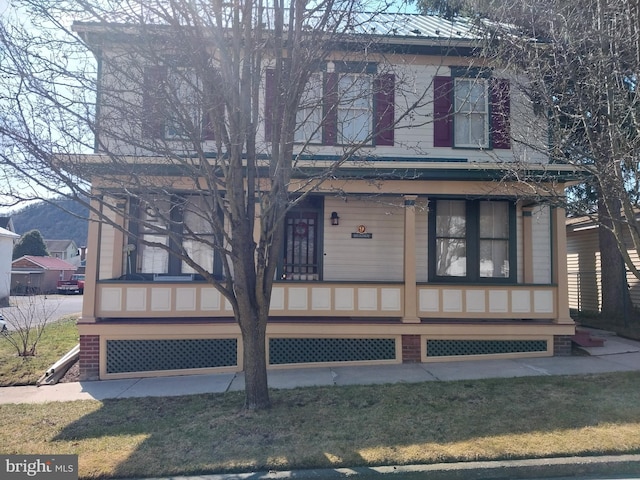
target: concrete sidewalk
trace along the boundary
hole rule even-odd
[[[605,339],[604,347],[584,348],[586,355],[582,356],[448,362],[444,363],[392,364],[373,366],[344,366],[270,370],[268,374],[269,387],[276,389],[286,389],[309,386],[336,386],[356,384],[378,384],[404,382],[442,381],[533,376],[570,375],[627,371],[640,371],[640,343],[619,337],[607,332],[594,331],[594,335]],[[154,396],[175,396],[208,393],[219,393],[244,389],[244,377],[242,373],[221,373],[205,375],[176,376],[153,378],[65,383],[55,385],[14,387],[0,388],[0,403],[41,403],[57,401],[90,400]]]

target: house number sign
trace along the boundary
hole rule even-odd
[[[362,239],[371,239],[373,234],[366,232],[366,226],[364,225],[359,225],[357,228],[357,232],[355,232],[351,234],[351,238]]]

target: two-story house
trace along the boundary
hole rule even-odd
[[[564,210],[522,197],[517,179],[505,174],[509,165],[527,163],[526,178],[547,178],[561,185],[572,176],[569,168],[551,163],[541,151],[523,145],[544,145],[548,138],[544,124],[535,120],[533,105],[507,74],[493,69],[478,56],[477,39],[466,23],[418,15],[397,15],[387,20],[381,48],[350,52],[347,60],[338,45],[312,76],[310,90],[323,97],[323,109],[300,112],[310,126],[297,131],[299,171],[312,173],[341,154],[349,143],[372,139],[285,216],[285,237],[270,306],[271,320],[267,328],[267,361],[270,368],[332,364],[426,362],[503,357],[568,355],[574,327],[568,305]],[[83,314],[79,324],[81,348],[80,359],[83,378],[113,378],[242,370],[240,330],[223,295],[209,283],[200,280],[191,267],[148,241],[169,242],[151,228],[127,234],[112,225],[124,222],[113,209],[110,223],[90,224]],[[180,192],[180,209],[171,210],[176,200],[170,193],[156,199],[195,232],[204,207],[201,196],[190,197],[184,187]],[[106,35],[98,23],[75,23],[74,29],[95,52],[127,49],[123,39]],[[146,91],[140,94],[149,111],[158,112],[153,86],[171,76],[170,68],[146,70]],[[155,114],[141,135],[175,136],[170,119]],[[146,174],[180,176],[160,158],[139,158]],[[262,118],[270,118],[273,70],[266,66],[261,82],[264,100]],[[220,259],[205,247],[195,255],[220,273]],[[131,214],[137,207],[120,193],[119,206]],[[108,196],[109,184],[94,178],[96,188]],[[84,158],[87,165],[98,164],[102,152]],[[358,93],[349,102],[348,86],[358,85]],[[267,120],[258,129],[266,138],[271,127]],[[418,104],[409,115],[403,115],[406,105]],[[214,146],[203,137],[203,150]],[[101,65],[101,75],[108,76],[108,66]],[[378,22],[377,37],[386,22]],[[305,183],[304,174],[293,182]]]

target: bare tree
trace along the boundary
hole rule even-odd
[[[626,282],[625,268],[640,279],[640,271],[629,250],[640,253],[640,225],[638,221],[640,133],[640,110],[638,86],[640,71],[640,12],[638,3],[624,0],[592,0],[577,2],[540,0],[513,2],[478,0],[455,1],[425,0],[417,3],[425,10],[430,9],[453,15],[460,12],[478,15],[478,28],[486,34],[486,54],[504,68],[522,73],[519,89],[526,92],[541,121],[549,124],[550,137],[545,149],[550,146],[555,163],[574,165],[587,174],[582,185],[567,196],[556,196],[555,201],[570,211],[591,216],[600,227],[600,246],[602,270],[602,313],[620,317],[632,310]],[[521,194],[549,195],[548,184],[524,182]],[[531,148],[540,148],[525,135],[512,139]],[[511,169],[512,175],[517,175],[517,170]]]
[[[426,104],[426,95],[397,72],[392,86],[388,83],[392,63],[385,61],[384,49],[374,48],[382,40],[366,26],[390,6],[380,3],[374,13],[362,15],[365,5],[352,0],[207,2],[189,0],[106,2],[27,0],[23,3],[55,29],[55,36],[42,29],[37,37],[15,27],[1,31],[7,92],[0,106],[9,105],[0,124],[2,159],[16,187],[1,193],[14,202],[58,192],[89,204],[93,217],[123,232],[128,254],[138,247],[153,253],[150,261],[176,263],[213,284],[229,302],[242,333],[247,409],[268,408],[265,341],[272,286],[281,252],[285,212],[306,199],[347,160],[400,123],[412,121],[410,114]],[[396,96],[396,111],[392,100],[373,122],[379,127],[391,108],[393,122],[386,129],[364,128],[355,116],[336,143],[337,158],[321,165],[307,157],[328,116],[336,116],[339,105],[352,104],[359,96]],[[315,78],[324,64],[343,74],[330,92],[334,105],[323,109]],[[380,63],[374,79],[364,86],[353,73],[366,72],[371,60]],[[212,269],[209,252],[213,252],[221,269]],[[97,59],[99,68],[86,56],[86,46]],[[78,19],[71,29],[66,21],[69,17]],[[127,275],[137,274],[129,260]]]
[[[37,346],[47,326],[54,317],[58,304],[41,295],[28,295],[14,298],[11,306],[4,309],[2,316],[7,325],[6,329],[1,332],[0,336],[14,347],[18,356],[23,357],[37,356]]]

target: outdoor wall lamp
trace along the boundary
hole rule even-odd
[[[331,214],[330,221],[331,219],[331,225],[334,226],[335,226],[339,225],[339,217],[337,212],[333,211]]]

